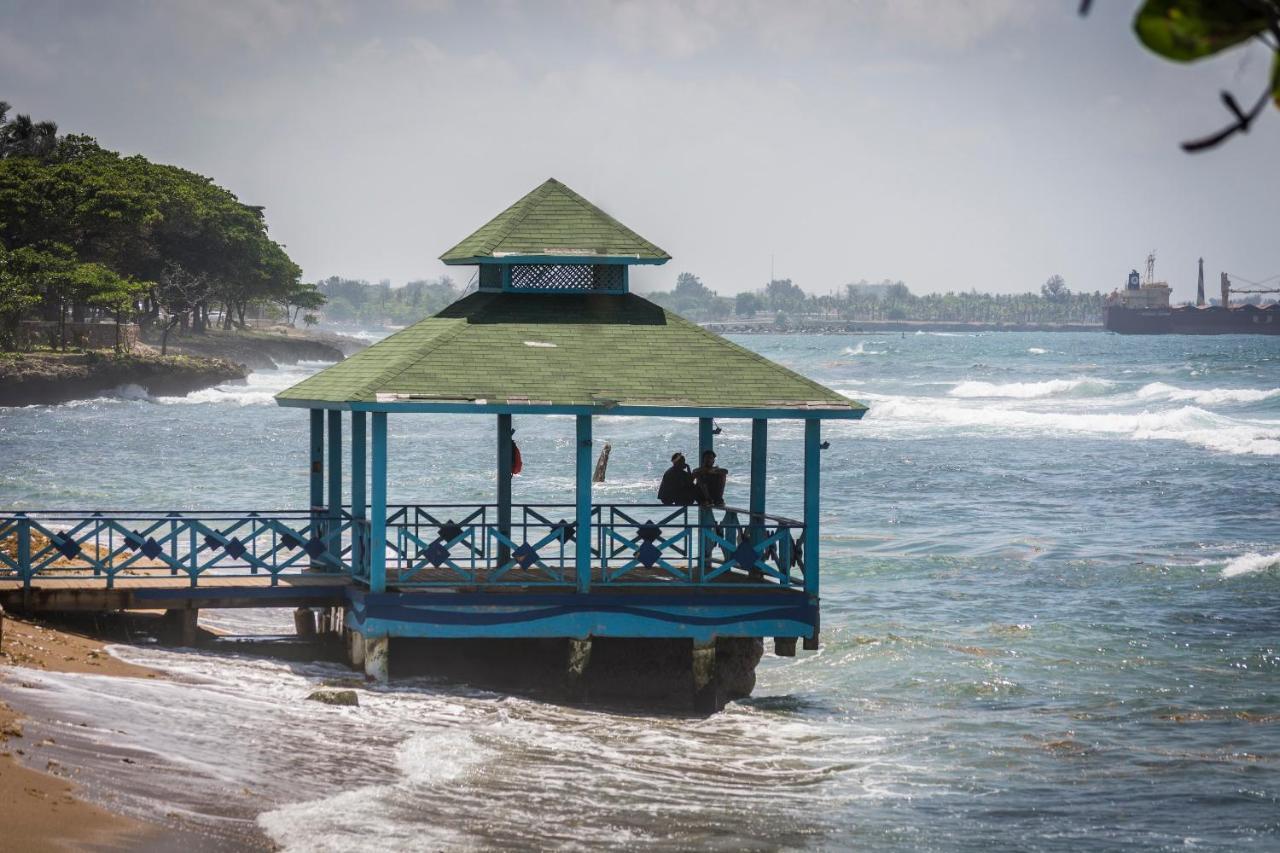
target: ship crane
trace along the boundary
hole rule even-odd
[[[1253,287],[1248,288],[1242,288],[1232,285],[1230,275],[1224,271],[1221,275],[1222,303],[1225,307],[1229,305],[1231,294],[1280,294],[1280,283],[1273,286],[1266,286],[1270,282],[1280,280],[1280,275],[1275,275],[1257,282],[1236,276]]]

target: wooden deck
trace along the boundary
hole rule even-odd
[[[48,576],[37,576],[28,591],[17,576],[0,576],[0,606],[9,611],[46,612],[177,609],[341,606],[347,602],[347,589],[358,585],[344,574],[316,572],[281,574],[274,585],[269,574],[258,575],[203,573],[194,587],[186,575],[172,573],[166,568],[132,568],[116,575],[109,589],[105,577],[83,569],[60,569]],[[389,592],[446,594],[451,593],[538,594],[550,592],[573,593],[577,587],[574,568],[564,569],[564,583],[549,583],[546,574],[536,569],[513,569],[502,576],[503,584],[473,584],[445,567],[424,569],[413,576],[410,585],[401,586],[398,572],[389,577]],[[679,592],[696,599],[699,592],[732,587],[744,593],[782,591],[776,583],[753,581],[742,571],[727,572],[712,582],[701,586],[685,585],[661,570],[637,567],[626,575],[626,581],[604,582],[599,566],[594,567],[592,594],[633,595]]]

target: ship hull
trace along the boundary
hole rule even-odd
[[[1106,306],[1103,323],[1107,330],[1123,334],[1280,334],[1280,303],[1263,307],[1247,305],[1233,308],[1182,306],[1170,309],[1138,309],[1117,305]]]

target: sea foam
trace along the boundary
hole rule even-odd
[[[1251,552],[1229,560],[1221,572],[1222,579],[1261,572],[1273,567],[1280,566],[1280,552],[1267,555]]]
[[[1083,377],[1072,379],[1056,379],[1037,382],[1021,382],[998,384],[982,381],[969,381],[961,382],[948,392],[949,396],[961,398],[993,398],[1032,399],[1061,396],[1095,396],[1110,392],[1116,384],[1108,380]]]

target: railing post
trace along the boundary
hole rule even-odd
[[[756,417],[752,422],[751,445],[751,468],[749,508],[751,514],[750,523],[750,541],[753,546],[758,546],[764,539],[764,522],[763,515],[766,510],[767,440],[768,428],[768,420]]]
[[[334,564],[340,567],[341,561],[342,470],[342,410],[334,409],[328,411],[328,478],[326,546],[330,557]]]
[[[694,583],[701,583],[706,572],[710,557],[714,552],[714,547],[707,547],[707,532],[715,522],[712,510],[700,501],[698,512],[697,555],[697,571],[694,579]],[[701,465],[703,454],[709,450],[714,450],[714,423],[712,418],[702,416],[699,420],[699,438],[698,465]]]
[[[578,592],[585,593],[589,592],[592,569],[591,563],[592,457],[592,416],[579,414],[576,419],[576,518],[577,522],[575,564]]]
[[[369,583],[372,593],[386,592],[386,529],[387,507],[387,416],[385,412],[374,412],[372,418],[373,433],[372,440],[372,496],[370,538],[370,562]]]
[[[804,519],[805,525],[803,542],[804,578],[805,590],[812,604],[816,602],[819,591],[819,529],[820,459],[820,421],[815,418],[805,420],[804,471]]]
[[[19,571],[24,581],[24,590],[30,591],[32,573],[31,558],[31,522],[25,513],[17,513],[18,523],[17,559]]]
[[[512,484],[513,453],[512,446],[512,415],[500,413],[497,417],[497,524],[499,532],[509,539],[511,538]],[[496,562],[499,567],[510,560],[510,549],[505,543],[499,543]]]
[[[367,519],[366,498],[366,413],[362,411],[352,411],[351,416],[352,464],[351,468],[352,488],[352,573],[358,575],[363,573],[364,561],[364,545],[361,534],[362,525],[357,522]]]

